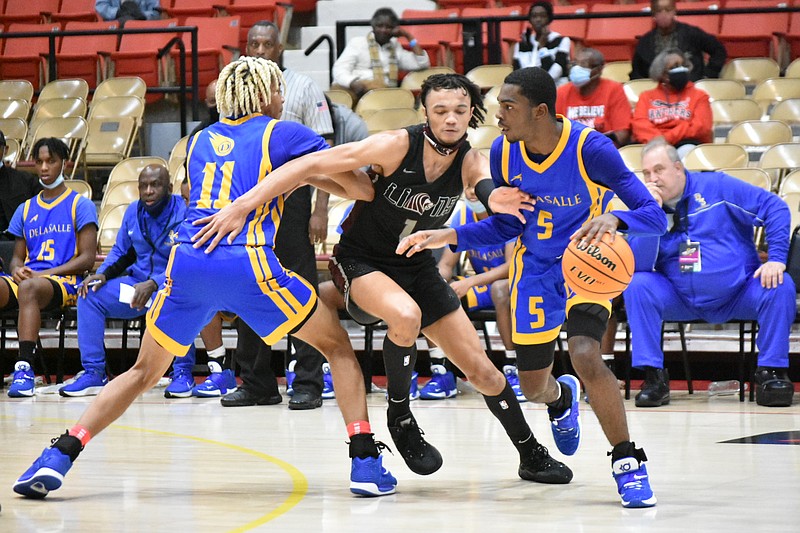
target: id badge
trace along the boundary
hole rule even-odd
[[[701,272],[701,256],[700,243],[691,241],[685,241],[680,244],[679,264],[681,273],[696,272]]]

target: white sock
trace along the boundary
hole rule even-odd
[[[505,350],[505,357],[510,360],[515,360],[517,357],[516,350],[511,349],[513,350]]]

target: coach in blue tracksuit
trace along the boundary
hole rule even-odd
[[[163,283],[171,248],[177,236],[177,228],[185,218],[186,206],[182,198],[171,194],[171,182],[168,169],[161,165],[149,165],[143,169],[138,178],[139,200],[132,202],[126,211],[113,248],[95,274],[86,278],[79,289],[78,307],[78,341],[82,365],[85,372],[72,383],[64,386],[59,391],[62,396],[79,396],[96,395],[106,383],[104,337],[106,318],[129,319],[144,315],[146,303]],[[120,302],[120,287],[123,283],[133,287],[133,297],[130,303]],[[176,367],[188,363],[190,372],[195,358],[183,357],[176,359]]]
[[[785,271],[790,239],[790,211],[785,202],[776,195],[719,172],[692,173],[685,170],[673,146],[657,140],[645,146],[642,153],[642,164],[647,187],[669,216],[670,228],[664,236],[657,238],[631,238],[631,244],[636,255],[636,272],[624,296],[632,337],[632,365],[646,369],[646,380],[636,402],[637,407],[654,407],[669,403],[668,377],[664,369],[660,337],[662,321],[678,321],[699,319],[712,323],[723,323],[732,319],[757,320],[759,324],[757,344],[759,350],[756,397],[758,404],[777,407],[790,406],[794,390],[787,374],[790,329],[795,316],[795,285]],[[764,226],[769,246],[769,259],[762,264],[753,241],[753,226]]]

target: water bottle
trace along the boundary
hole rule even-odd
[[[727,380],[725,381],[715,381],[710,383],[708,387],[708,392],[709,396],[717,396],[739,394],[739,380]]]

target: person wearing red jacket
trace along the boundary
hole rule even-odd
[[[642,92],[634,111],[632,131],[635,142],[646,143],[661,135],[670,144],[676,147],[681,158],[696,145],[713,141],[713,125],[709,97],[705,92],[696,88],[693,82],[689,81],[690,63],[679,49],[668,49],[658,54],[650,66],[650,77],[660,84],[655,89]]]

